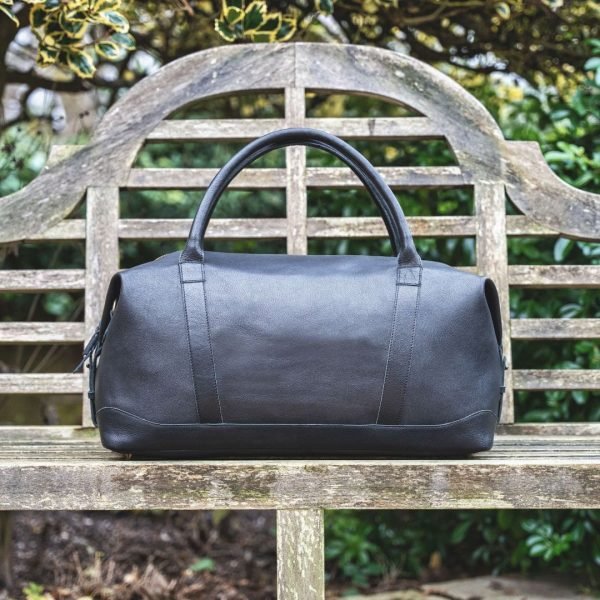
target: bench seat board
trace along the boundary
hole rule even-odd
[[[596,436],[558,436],[498,435],[493,450],[471,457],[447,460],[424,459],[404,460],[251,460],[155,461],[131,460],[102,448],[95,429],[60,427],[48,434],[48,428],[4,428],[0,435],[0,510],[93,510],[170,509],[287,509],[333,508],[406,509],[516,508],[600,508],[600,439]]]

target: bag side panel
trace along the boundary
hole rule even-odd
[[[438,264],[425,262],[424,266],[412,361],[402,422],[408,424],[428,424],[448,422],[480,410],[490,410],[497,414],[503,376],[503,370],[497,341],[484,290],[485,279]]]
[[[96,380],[96,398],[97,408],[112,406],[160,423],[189,423],[198,421],[198,416],[191,374],[189,350],[177,260],[179,254],[172,254],[153,262],[121,272],[122,288],[106,337],[100,358]]]

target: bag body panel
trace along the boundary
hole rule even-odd
[[[224,421],[231,423],[375,423],[384,381],[393,315],[397,262],[394,258],[354,256],[305,256],[233,254],[206,252],[205,281],[212,348]]]
[[[376,419],[387,364],[396,286],[396,259],[387,257],[254,255],[207,253],[205,268],[208,318],[220,398],[226,423],[373,425]],[[198,423],[177,252],[162,258],[120,273],[121,291],[104,344],[97,375],[97,409],[112,407],[159,424]],[[486,410],[497,413],[502,373],[496,335],[484,289],[486,279],[426,260],[423,269],[405,403],[399,425],[440,425]],[[401,343],[413,343],[408,331]],[[194,345],[194,331],[189,336]]]
[[[456,421],[435,425],[272,424],[169,424],[155,423],[113,407],[107,407],[97,411],[102,443],[105,447],[117,452],[131,454],[139,458],[238,458],[261,457],[267,458],[342,457],[439,457],[462,456],[491,449],[497,419],[495,413],[483,409]]]

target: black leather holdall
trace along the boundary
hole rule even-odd
[[[152,457],[456,456],[490,449],[502,401],[504,372],[501,345],[501,322],[497,291],[492,281],[439,263],[420,260],[406,220],[394,194],[368,161],[347,143],[325,132],[311,129],[284,129],[264,136],[248,144],[219,171],[207,190],[196,215],[185,249],[113,275],[99,328],[83,353],[90,369],[90,398],[104,446],[117,452]],[[291,145],[307,145],[328,151],[346,163],[366,187],[379,207],[391,240],[395,256],[310,256],[223,253],[204,251],[204,237],[211,214],[221,194],[240,171],[267,151]]]

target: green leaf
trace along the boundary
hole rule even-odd
[[[115,33],[109,38],[125,50],[130,51],[136,49],[136,43],[134,38],[131,34],[127,33]]]
[[[256,0],[250,4],[245,11],[243,25],[245,32],[257,29],[264,21],[267,11],[267,5],[262,1]]]
[[[288,16],[284,16],[282,20],[282,24],[277,33],[276,37],[276,41],[281,42],[287,41],[293,36],[296,31],[297,27],[297,21],[295,17]]]
[[[229,26],[226,22],[219,19],[215,19],[215,31],[224,39],[229,42],[233,42],[237,38],[236,34]]]
[[[585,62],[584,66],[584,70],[595,70],[599,68],[600,68],[600,57],[592,57]]]
[[[334,9],[334,4],[333,0],[315,0],[315,10],[323,14],[328,15],[332,14]]]
[[[67,66],[78,76],[82,78],[90,78],[94,75],[96,68],[93,59],[90,54],[82,50],[76,49],[69,49],[67,53]]]
[[[129,23],[125,16],[116,11],[107,11],[103,12],[100,12],[94,17],[94,21],[108,25],[113,28],[116,32],[127,33],[129,30]]]
[[[465,539],[468,532],[473,522],[469,520],[465,520],[457,526],[453,530],[450,537],[450,543],[455,544],[461,543]]]
[[[112,61],[118,60],[124,56],[125,52],[119,45],[114,42],[110,40],[107,40],[99,42],[95,45],[95,50],[99,56],[103,56],[102,57]]]
[[[215,565],[214,560],[209,557],[205,557],[199,559],[190,566],[190,570],[194,572],[212,571],[215,569]]]
[[[234,25],[241,22],[244,17],[244,11],[236,6],[229,6],[223,12],[222,18],[230,25]]]
[[[58,57],[59,53],[58,49],[44,46],[40,46],[37,57],[37,63],[41,66],[48,66],[57,62]]]
[[[85,14],[83,19],[76,17],[82,13],[75,13],[61,12],[59,15],[58,21],[61,27],[68,35],[78,39],[80,39],[84,36],[89,24],[85,19]]]
[[[44,4],[47,11],[48,10],[55,10],[61,6],[61,0],[45,0]]]
[[[49,16],[49,14],[43,5],[35,5],[31,8],[30,15],[30,24],[32,28],[36,28],[40,27],[45,24]]]
[[[559,238],[556,242],[554,246],[554,260],[557,262],[564,262],[564,261],[575,245],[574,241],[566,238]]]

